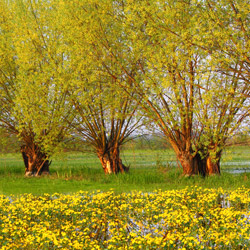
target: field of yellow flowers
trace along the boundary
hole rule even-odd
[[[242,188],[232,191],[226,191],[222,189],[204,189],[197,187],[179,190],[165,191],[157,190],[151,193],[143,193],[139,191],[128,193],[116,194],[112,191],[106,192],[86,192],[82,191],[71,195],[58,194],[38,196],[27,194],[19,196],[0,196],[0,249],[113,249],[246,249],[250,249],[250,189]]]

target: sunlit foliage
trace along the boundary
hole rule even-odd
[[[18,134],[25,145],[23,152],[29,156],[43,150],[43,159],[47,159],[62,140],[74,117],[76,131],[81,132],[84,141],[88,141],[97,153],[104,167],[120,162],[119,147],[137,126],[137,122],[142,116],[134,118],[138,106],[145,117],[149,118],[173,148],[185,174],[200,174],[205,175],[220,174],[220,160],[227,141],[234,133],[245,125],[250,114],[249,103],[250,94],[249,81],[250,72],[249,39],[249,4],[247,0],[195,1],[176,0],[158,1],[144,0],[140,1],[122,0],[73,0],[34,1],[21,0],[2,2],[0,6],[1,17],[0,28],[1,37],[0,44],[0,77],[1,125]],[[37,152],[29,153],[24,150],[29,149]],[[121,162],[120,167],[122,173],[123,166]],[[119,168],[113,167],[116,173]]]

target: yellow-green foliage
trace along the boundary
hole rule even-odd
[[[62,33],[60,27],[60,20],[59,9],[57,1],[50,2],[46,1],[27,1],[12,1],[0,4],[0,13],[5,15],[1,18],[0,29],[0,65],[1,69],[0,74],[0,102],[2,111],[1,114],[1,121],[9,130],[10,128],[20,135],[21,140],[25,142],[24,134],[34,137],[35,143],[38,143],[41,148],[49,154],[53,153],[54,149],[62,139],[64,135],[69,121],[71,121],[70,115],[72,108],[71,103],[66,100],[67,87],[66,84],[70,74],[70,70],[67,64],[67,51],[62,40]]]
[[[30,194],[25,194],[18,197],[12,197],[0,196],[0,243],[1,249],[133,249],[249,249],[250,245],[250,211],[250,189],[242,188],[233,191],[227,192],[222,189],[205,189],[194,187],[190,189],[167,191],[157,190],[151,193],[144,193],[136,191],[131,193],[124,193],[117,195],[112,191],[106,192],[81,192],[71,195],[56,194],[52,195],[34,196]]]
[[[140,106],[146,116],[150,117],[170,142],[178,155],[182,152],[199,152],[203,158],[208,153],[213,160],[223,148],[227,139],[238,129],[241,123],[249,114],[249,103],[246,99],[249,89],[247,65],[249,65],[248,18],[245,11],[249,9],[244,1],[222,1],[216,2],[195,0],[191,1],[178,1],[174,0],[162,1],[94,1],[75,0],[67,4],[65,15],[71,21],[65,25],[68,39],[73,44],[74,57],[82,69],[92,67],[100,69],[116,79],[115,84],[120,86],[130,94],[136,92],[135,98],[140,97]],[[239,28],[241,24],[243,31]]]
[[[78,119],[81,123],[85,120],[104,120],[103,116],[112,123],[112,118],[120,119],[130,113],[134,117],[133,111],[139,104],[142,113],[149,117],[170,142],[178,156],[189,152],[195,155],[198,151],[202,157],[209,155],[211,159],[218,158],[225,145],[226,140],[236,132],[242,123],[249,115],[249,50],[249,4],[247,0],[194,1],[174,0],[161,1],[145,0],[138,1],[108,0],[58,0],[46,1],[18,0],[16,1],[1,1],[0,9],[0,122],[19,133],[26,132],[35,135],[35,142],[44,150],[50,153],[62,138],[68,129],[68,124],[77,114],[73,112],[78,104],[83,112],[83,119]],[[124,112],[122,99],[130,98],[131,111]],[[112,126],[102,124],[103,131]]]

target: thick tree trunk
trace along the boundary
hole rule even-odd
[[[202,158],[198,152],[194,157],[192,154],[179,154],[177,157],[181,164],[183,168],[183,174],[187,176],[196,175],[200,175],[205,176],[215,174],[220,174],[220,159],[221,155],[219,153],[215,159],[208,155],[207,157]]]
[[[220,174],[220,165],[221,153],[222,152],[218,153],[215,159],[213,157],[209,156],[206,159],[206,171],[207,175]]]
[[[98,152],[98,157],[100,160],[105,174],[110,174],[115,173],[115,174],[127,172],[129,171],[129,167],[127,167],[123,164],[121,159],[120,158],[119,148],[117,147],[115,147],[113,148],[107,152],[104,152],[104,153],[101,151]]]
[[[36,176],[40,175],[49,174],[49,167],[51,163],[52,162],[48,160],[46,154],[42,152],[41,152],[40,148],[36,145],[24,145],[21,147],[21,151],[23,158],[25,166],[25,175],[28,176]]]
[[[181,155],[180,153],[177,157],[179,161],[180,162],[183,169],[183,173],[185,176],[189,176],[198,174],[199,172],[199,167],[202,167],[202,162],[197,159],[197,157],[193,157],[191,154],[183,153]]]

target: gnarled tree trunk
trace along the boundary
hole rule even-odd
[[[37,145],[33,144],[31,145],[24,145],[21,147],[21,151],[23,158],[25,166],[25,175],[28,176],[36,176],[44,174],[49,174],[49,167],[51,163],[51,161],[49,161],[47,155],[41,151],[41,150]]]
[[[211,152],[210,153],[206,158],[206,171],[207,175],[220,174],[221,170],[220,172],[220,161],[222,153],[222,151],[219,151],[215,153]]]
[[[183,169],[183,174],[187,176],[195,175],[199,174],[204,175],[204,160],[201,159],[198,154],[194,156],[190,153],[189,153],[183,152],[185,153],[178,154],[177,157],[180,162]]]
[[[183,168],[183,174],[187,176],[196,175],[200,175],[205,176],[215,174],[220,174],[220,163],[221,153],[218,153],[215,158],[209,155],[205,156],[206,157],[201,157],[199,153],[196,153],[194,156],[190,153],[182,153],[177,156],[177,157],[181,164]]]
[[[121,159],[120,156],[119,148],[118,147],[114,147],[109,150],[106,151],[108,152],[103,152],[102,150],[98,151],[98,157],[100,160],[105,174],[108,174],[115,173],[115,174],[127,172],[129,171],[129,167],[127,167],[123,164]]]

